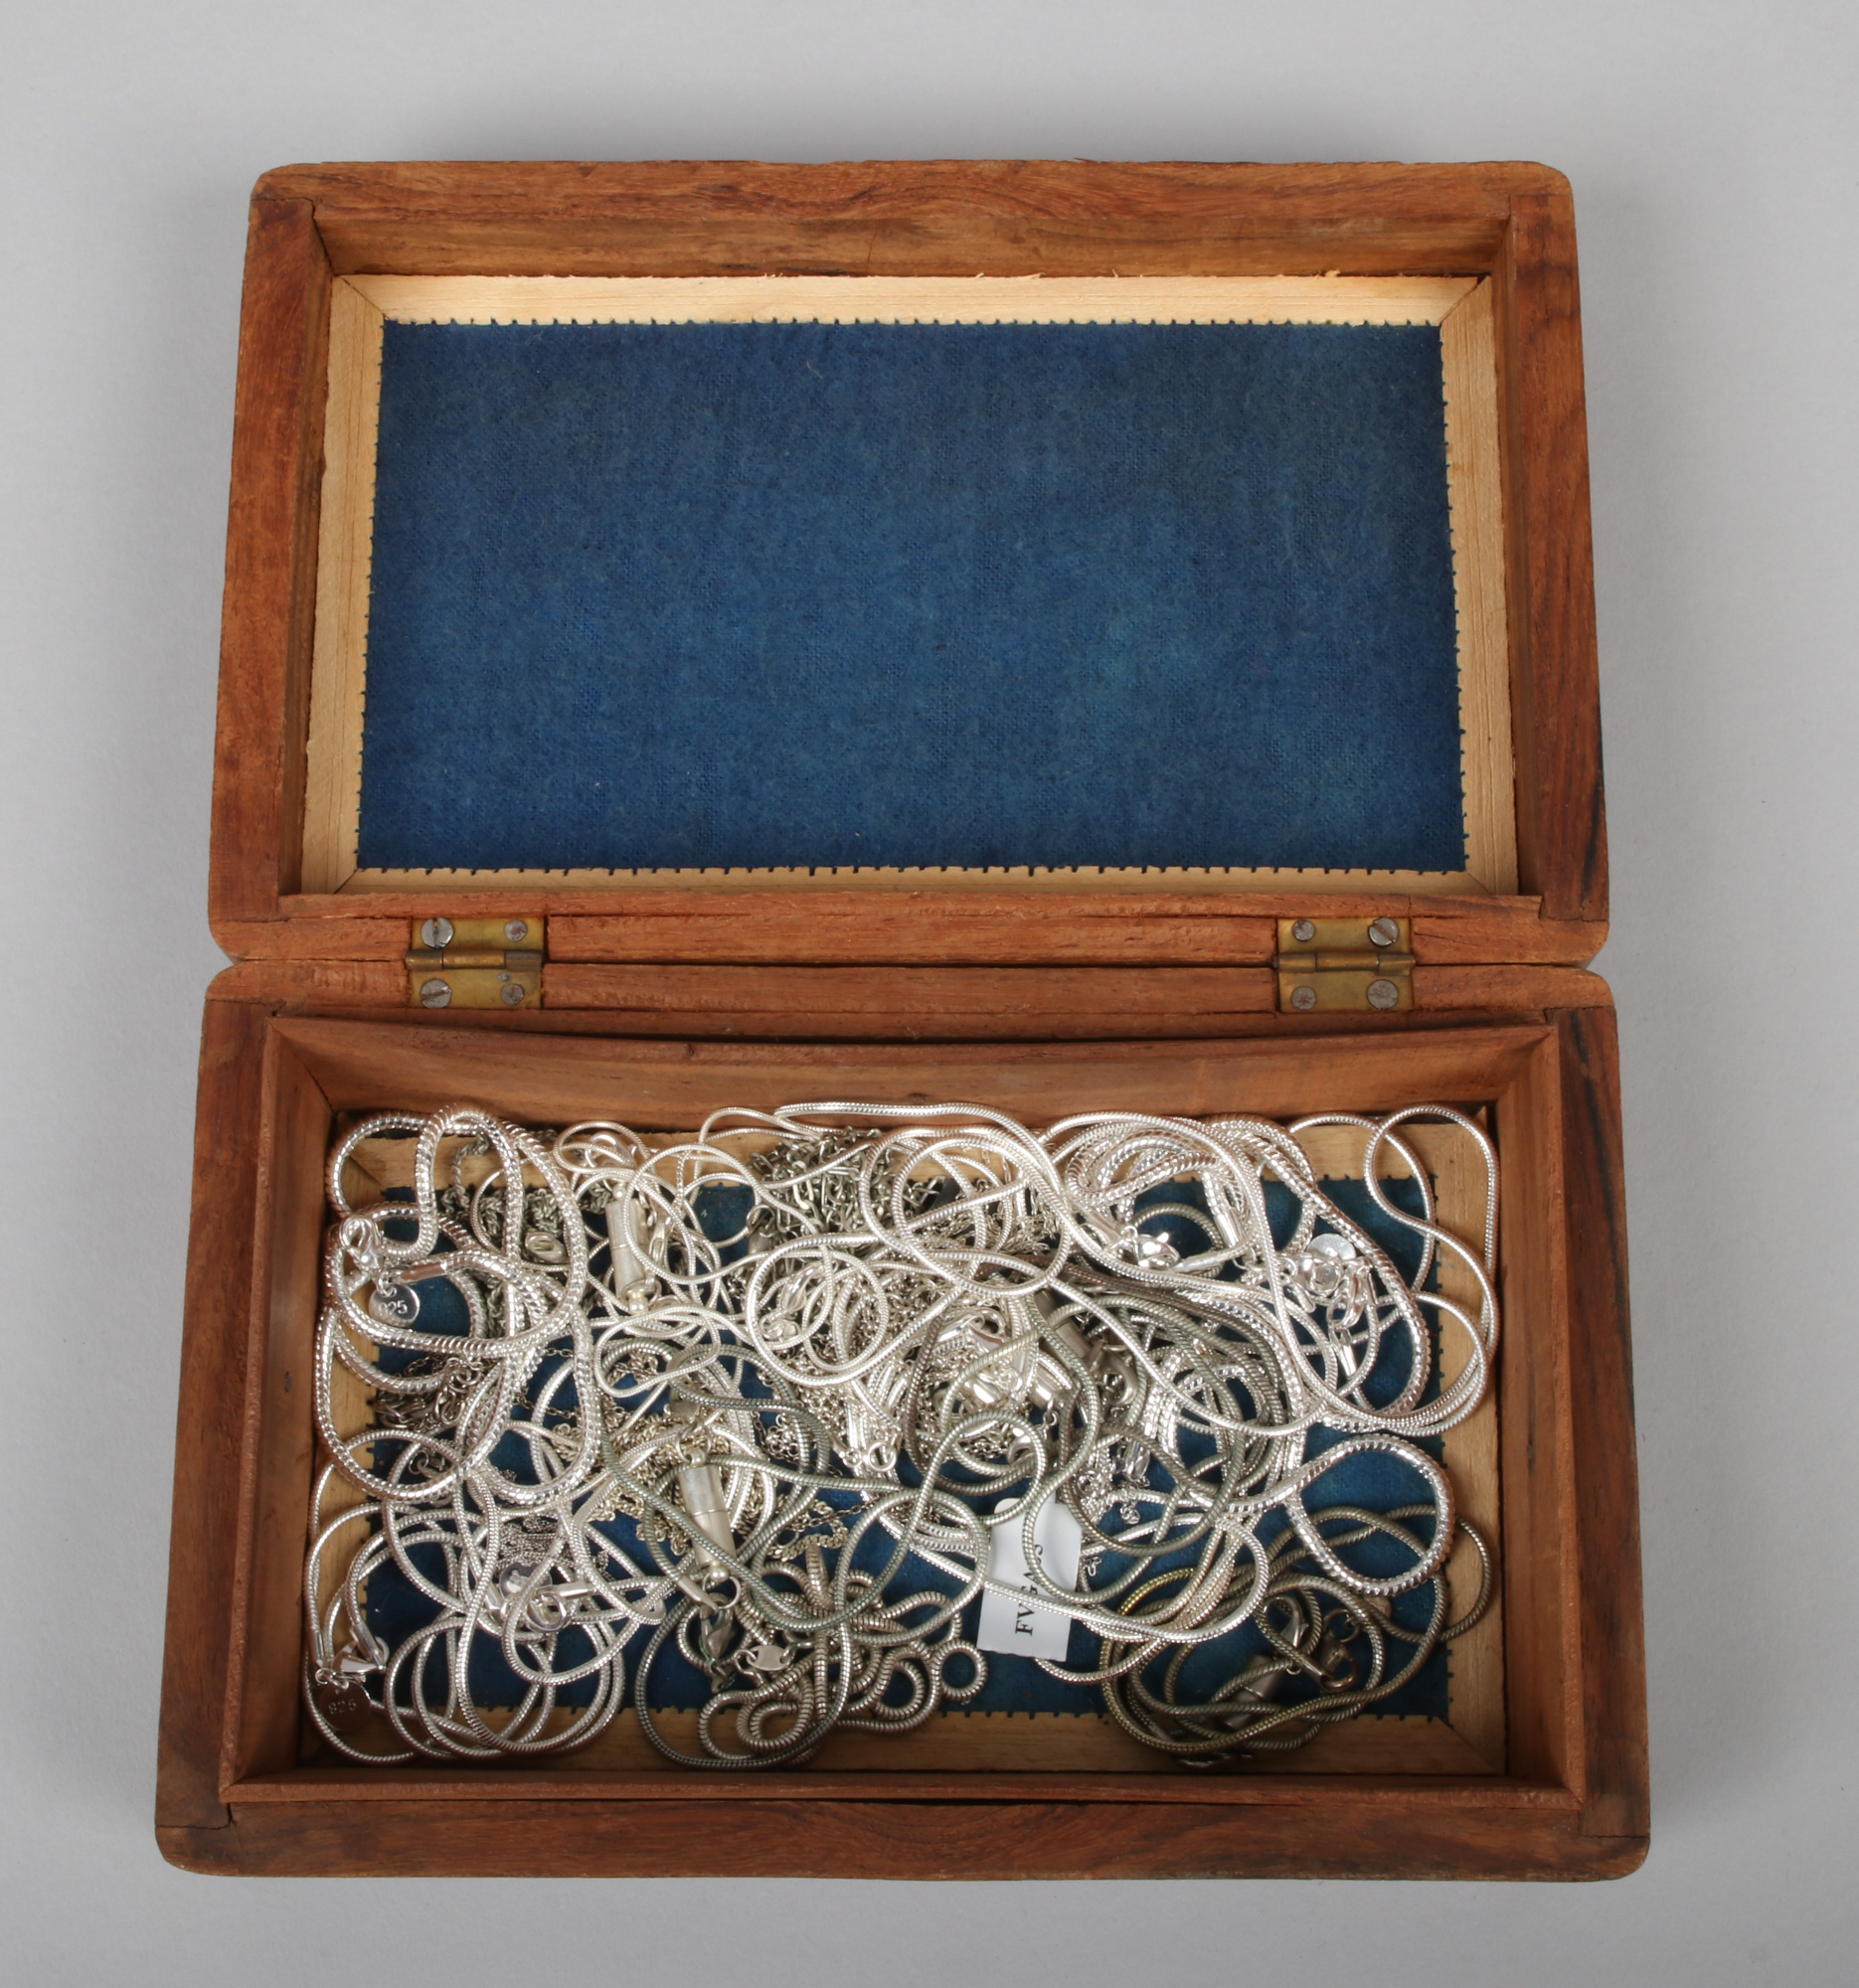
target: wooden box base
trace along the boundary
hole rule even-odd
[[[1612,1018],[1605,1008],[1536,1013],[1414,1032],[1200,1041],[910,1046],[677,1043],[611,1037],[600,1017],[556,1010],[525,1028],[293,1014],[245,998],[208,1003],[177,1474],[159,1820],[163,1853],[188,1868],[238,1872],[984,1877],[1197,1875],[1611,1876],[1645,1854],[1643,1715]],[[1125,1754],[1098,1721],[950,1718],[913,1740],[829,1745],[808,1768],[755,1777],[697,1774],[655,1763],[628,1719],[601,1746],[532,1767],[365,1768],[300,1759],[301,1568],[313,1461],[310,1379],[328,1136],[338,1114],[391,1105],[425,1111],[465,1099],[534,1124],[612,1115],[645,1130],[685,1127],[722,1102],[765,1105],[825,1094],[890,1099],[972,1098],[1038,1123],[1083,1108],[1291,1115],[1319,1108],[1383,1109],[1434,1098],[1487,1109],[1505,1169],[1501,1269],[1505,1335],[1489,1435],[1497,1472],[1471,1475],[1497,1522],[1502,1594],[1481,1690],[1455,1694],[1452,1730],[1425,1721],[1361,1721],[1271,1771],[1187,1772]]]

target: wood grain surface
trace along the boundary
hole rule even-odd
[[[305,784],[330,279],[329,266],[307,203],[254,202],[251,215],[241,326],[216,743],[209,889],[211,917],[276,917],[280,894],[297,888]]]
[[[1510,350],[1504,411],[1509,437],[1513,620],[1518,632],[1512,699],[1520,790],[1527,798],[1518,813],[1524,888],[1540,891],[1548,917],[1606,920],[1608,899],[1583,358],[1572,198],[1565,189],[1515,195],[1506,245],[1504,295]]]
[[[1606,982],[1580,969],[1520,966],[1419,966],[1415,971],[1415,1010],[1400,1016],[1334,1014],[1318,1025],[1278,1011],[1276,975],[1267,967],[1216,968],[635,966],[561,964],[544,967],[544,1017],[591,1016],[609,1033],[681,1037],[831,1041],[1138,1041],[1299,1031],[1335,1034],[1370,1027],[1396,1034],[1447,1018],[1608,1005]],[[340,1012],[408,1006],[408,975],[400,960],[249,960],[225,971],[210,990],[212,1000],[279,997],[300,1012]],[[491,1011],[469,1017],[470,1025],[521,1028],[535,1018]]]
[[[547,914],[549,958],[563,963],[650,963],[1215,965],[1267,964],[1276,945],[1275,920],[1311,910],[1309,893],[1260,894],[1237,902],[1177,889],[1099,896],[991,889],[958,893],[760,892],[738,886],[730,890],[651,889],[607,899],[542,892],[464,892],[443,901],[451,916]],[[1542,918],[1539,901],[1343,894],[1323,900],[1325,915],[1409,916],[1417,958],[1425,965],[1519,963],[1583,965],[1606,938],[1606,924]],[[285,917],[215,921],[216,937],[235,959],[397,959],[405,953],[412,920],[431,914],[432,900],[412,896],[371,900],[366,918],[352,900],[306,896],[284,901]]]
[[[335,1110],[440,1109],[462,1094],[523,1123],[568,1124],[592,1116],[614,1116],[640,1130],[682,1130],[725,1101],[765,1108],[812,1097],[908,1103],[949,1099],[993,1105],[1032,1125],[1047,1124],[1080,1108],[1140,1110],[1196,1116],[1235,1112],[1283,1117],[1320,1109],[1379,1110],[1437,1097],[1492,1100],[1526,1069],[1546,1039],[1546,1025],[1523,1023],[1406,1034],[1282,1035],[1227,1042],[956,1043],[947,1045],[744,1043],[615,1038],[592,1033],[602,1019],[588,1015],[573,1034],[409,1026],[398,1018],[365,1022],[280,1014],[272,1033],[293,1049]]]
[[[292,166],[261,177],[254,199],[308,203],[339,273],[574,275],[790,273],[850,274],[1482,274],[1497,258],[1514,194],[1554,192],[1562,176],[1537,165],[1359,166],[1013,161],[886,161],[813,166],[732,162],[414,163]]]
[[[1644,1838],[1650,1827],[1645,1662],[1616,1024],[1611,1009],[1564,1014],[1556,1018],[1566,1159],[1564,1178],[1572,1344],[1569,1377],[1570,1443],[1574,1454],[1578,1571],[1573,1586],[1582,1642],[1580,1715],[1585,1765],[1582,1828],[1599,1836]]]
[[[229,1830],[158,1830],[162,1853],[187,1869],[259,1875],[652,1876],[777,1876],[919,1880],[1235,1877],[1590,1879],[1622,1876],[1644,1861],[1645,1839],[1588,1834],[1567,1813],[1497,1802],[1454,1802],[1411,1791],[1384,1800],[1343,1791],[1293,1804],[900,1799],[894,1801],[785,1799],[754,1792],[729,1800],[604,1801],[569,1799],[240,1803]]]
[[[185,1324],[182,1342],[159,1741],[156,1816],[158,1824],[216,1829],[228,1822],[220,1787],[245,1453],[252,1447],[246,1412],[246,1360],[260,1187],[256,1166],[268,1012],[261,1005],[209,1003],[205,1011],[199,1076]]]

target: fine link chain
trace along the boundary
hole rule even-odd
[[[1098,1690],[1105,1713],[1141,1742],[1193,1765],[1287,1750],[1396,1692],[1484,1612],[1494,1587],[1490,1557],[1426,1444],[1466,1418],[1486,1395],[1496,1346],[1496,1156],[1479,1126],[1445,1106],[1275,1122],[1096,1112],[1035,1132],[984,1106],[837,1102],[718,1112],[694,1136],[657,1144],[608,1122],[543,1135],[469,1107],[369,1117],[331,1151],[324,1308],[316,1337],[316,1418],[331,1461],[317,1481],[305,1577],[312,1630],[303,1679],[310,1717],[332,1748],[361,1761],[540,1754],[588,1743],[623,1705],[629,1647],[640,1728],[676,1763],[734,1769],[803,1762],[833,1730],[901,1733],[981,1692],[988,1659],[963,1632],[964,1609],[985,1591],[1038,1600],[1096,1637],[1095,1663],[1043,1669]],[[1458,1126],[1486,1167],[1484,1236],[1462,1240],[1437,1224],[1425,1170],[1400,1133],[1415,1121]],[[1419,1239],[1412,1278],[1323,1190],[1297,1135],[1316,1127],[1355,1128],[1365,1184],[1382,1214]],[[1370,1453],[1404,1466],[1415,1496],[1388,1511],[1310,1500],[1328,1472]],[[344,1167],[361,1144],[385,1138],[414,1141],[412,1200],[351,1204]],[[677,1743],[652,1713],[654,1669],[673,1650],[709,1682],[693,1749]],[[1055,1500],[1083,1539],[1075,1586],[1044,1568],[1035,1534]],[[392,1644],[369,1625],[369,1583],[401,1581],[426,1620]],[[1457,1537],[1472,1544],[1480,1583],[1453,1620],[1444,1566]],[[338,1424],[336,1369],[373,1391],[374,1424],[358,1433]],[[1425,1287],[1442,1253],[1470,1273],[1475,1310]],[[991,1534],[1017,1527],[1025,1583],[991,1578]],[[462,1299],[463,1331],[433,1331],[435,1279]],[[1437,1386],[1435,1333],[1462,1340],[1463,1363]],[[1419,1184],[1418,1214],[1387,1197],[1391,1162]],[[488,1652],[510,1675],[483,1683]]]

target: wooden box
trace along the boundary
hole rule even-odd
[[[210,921],[231,960],[206,1001],[176,1480],[156,1831],[172,1862],[214,1872],[994,1877],[1244,1875],[1604,1877],[1635,1869],[1648,1839],[1644,1705],[1614,1021],[1606,986],[1585,968],[1605,938],[1607,900],[1572,199],[1561,176],[1535,165],[1293,167],[941,162],[862,165],[358,165],[283,169],[254,189],[246,274],[214,805]],[[469,1100],[535,1124],[611,1114],[646,1130],[690,1127],[711,1107],[821,1095],[978,1099],[1038,1122],[1092,1107],[1282,1114],[1440,1100],[1485,1111],[1503,1161],[1500,1378],[1460,1460],[1497,1539],[1502,1604],[1476,1658],[1460,1666],[1447,1722],[1363,1720],[1273,1766],[1195,1775],[1036,1719],[945,1720],[905,1741],[827,1747],[808,1768],[746,1777],[674,1771],[634,1742],[513,1767],[353,1768],[306,1752],[299,1698],[324,1153],[341,1114]],[[890,284],[886,313],[934,315],[960,282],[1041,279],[1042,313],[1090,317],[1110,277],[1190,320],[1210,295],[1264,319],[1356,322],[1405,314],[1442,327],[1467,861],[1455,872],[1183,869],[532,871],[362,868],[357,847],[377,350],[383,317],[598,318],[638,279],[753,279],[714,315],[755,315],[754,279],[775,277],[827,299],[849,280]],[[1322,957],[1380,918],[1404,920],[1405,969]],[[476,961],[431,946],[433,916],[464,946],[520,918],[524,943]]]

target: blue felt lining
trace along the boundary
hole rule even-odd
[[[364,867],[1269,866],[1457,871],[1465,860],[1439,333],[1430,326],[1141,325],[389,325],[385,329],[366,690],[359,861]]]

